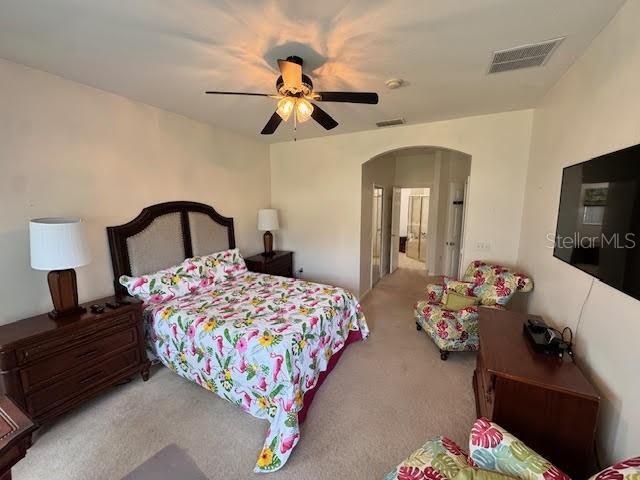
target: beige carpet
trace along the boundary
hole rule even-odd
[[[278,472],[265,475],[272,479],[379,479],[428,437],[445,434],[465,446],[469,430],[475,418],[471,378],[475,360],[474,354],[464,353],[452,355],[446,363],[441,361],[437,350],[424,333],[416,331],[412,314],[412,304],[424,289],[426,278],[416,271],[400,269],[380,282],[362,303],[372,332],[369,341],[351,345],[317,394],[302,429],[301,440],[287,464]],[[26,457],[14,469],[14,480],[50,479],[61,480],[120,479],[168,445],[175,444],[191,457],[201,471],[211,479],[266,478],[252,473],[268,424],[251,416],[194,384],[182,379],[165,368],[158,368],[146,384],[137,377],[133,382],[116,388],[40,430]]]
[[[398,260],[398,267],[405,269],[418,270],[424,275],[426,271],[426,263],[415,259],[406,255],[405,253],[399,253]]]

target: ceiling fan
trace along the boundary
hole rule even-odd
[[[264,135],[273,134],[282,121],[287,121],[293,113],[294,127],[297,123],[302,123],[312,118],[328,131],[339,125],[334,119],[317,105],[310,102],[334,102],[372,104],[378,104],[378,93],[362,92],[315,92],[310,78],[302,72],[303,59],[296,56],[289,56],[286,60],[278,59],[278,66],[281,73],[276,82],[277,95],[261,93],[214,91],[205,91],[206,94],[240,95],[270,97],[278,100],[277,109],[260,133]]]

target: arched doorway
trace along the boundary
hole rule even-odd
[[[420,270],[422,275],[458,275],[464,228],[465,192],[471,169],[471,155],[442,147],[426,146],[416,146],[397,149],[377,155],[362,165],[361,202],[360,282],[363,293],[369,290],[380,279],[399,268],[414,268]]]

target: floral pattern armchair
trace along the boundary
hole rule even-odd
[[[452,440],[442,437],[437,437],[428,441],[385,476],[383,480],[462,480],[466,479],[543,480],[571,480],[569,476],[533,450],[503,428],[485,418],[480,418],[473,425],[469,439],[469,455]],[[589,480],[637,480],[640,476],[640,457],[635,457],[620,462],[605,469],[589,478]]]
[[[500,265],[490,264],[480,261],[473,261],[467,269],[461,282],[444,277],[442,284],[431,284],[427,286],[425,299],[418,301],[414,308],[417,330],[424,330],[439,348],[442,360],[446,360],[450,351],[473,351],[479,348],[478,323],[478,306],[473,306],[454,311],[446,309],[442,300],[446,291],[454,291],[458,293],[477,297],[481,307],[504,309],[516,292],[530,292],[533,288],[533,282],[526,274],[514,272]]]

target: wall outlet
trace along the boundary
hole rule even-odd
[[[490,251],[491,249],[491,243],[488,241],[477,241],[476,244],[476,251]]]

